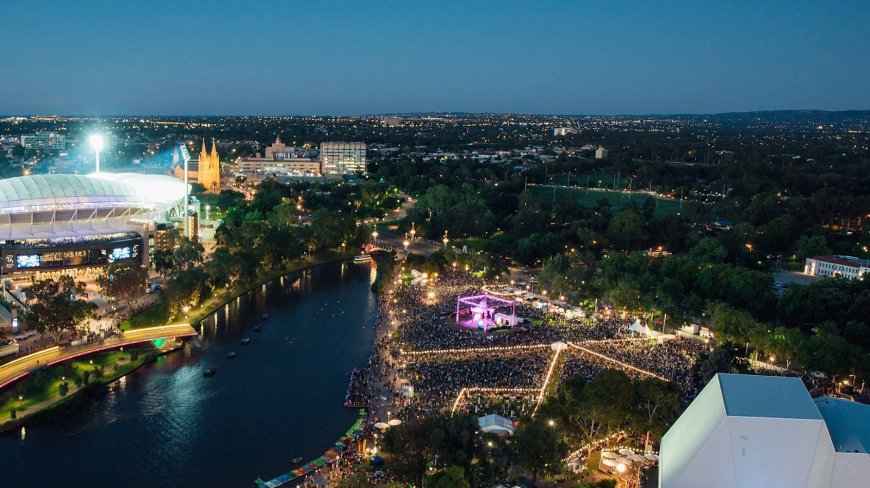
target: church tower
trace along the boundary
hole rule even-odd
[[[205,188],[207,193],[218,193],[221,191],[220,184],[220,158],[216,146],[216,142],[213,138],[213,143],[211,153],[207,152],[205,139],[203,139],[202,150],[199,157],[198,166],[198,182],[202,184]]]

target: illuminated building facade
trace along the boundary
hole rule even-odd
[[[366,144],[361,142],[323,142],[320,147],[320,158],[322,165],[322,170],[323,174],[366,174]]]

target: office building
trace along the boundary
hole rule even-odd
[[[37,133],[26,135],[22,135],[20,139],[21,145],[26,149],[59,150],[65,150],[67,144],[65,135],[52,132],[35,132]]]
[[[366,174],[366,144],[361,142],[323,142],[320,148],[320,157],[323,174]]]
[[[608,150],[605,148],[600,146],[596,149],[595,154],[595,159],[606,159],[608,156]]]
[[[870,272],[870,260],[861,259],[853,256],[835,255],[829,256],[816,256],[806,259],[804,272],[811,275],[827,277],[843,277],[853,279],[861,279],[865,273]]]

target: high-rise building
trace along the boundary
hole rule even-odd
[[[606,159],[608,156],[608,150],[605,148],[600,146],[596,149],[595,154],[595,159]]]
[[[39,149],[62,150],[66,150],[66,139],[65,135],[52,132],[37,132],[33,134],[25,135],[21,135],[21,145],[26,149]]]
[[[323,174],[352,174],[359,173],[366,174],[366,144],[361,142],[323,142],[320,148],[320,156]]]

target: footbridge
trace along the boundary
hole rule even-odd
[[[155,346],[160,347],[169,339],[194,336],[198,335],[197,331],[189,324],[177,324],[135,329],[127,331],[120,337],[114,337],[103,341],[74,346],[52,347],[15,359],[0,366],[0,389],[24,377],[34,370],[47,365],[51,366],[71,359],[94,353],[147,342],[152,342]]]

